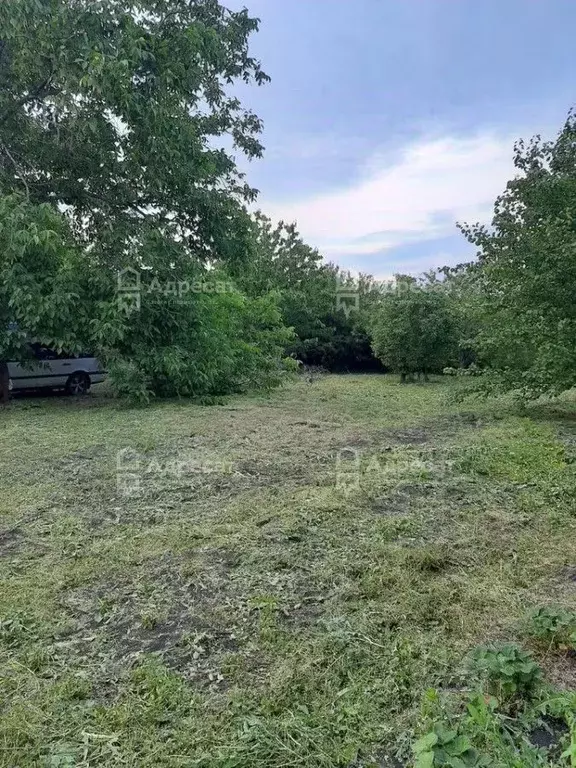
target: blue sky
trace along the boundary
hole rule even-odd
[[[258,206],[275,219],[296,220],[306,240],[343,267],[385,278],[397,272],[417,273],[436,266],[466,260],[475,254],[455,227],[456,220],[489,221],[494,199],[513,174],[512,153],[514,139],[539,133],[552,138],[576,99],[576,54],[572,37],[576,26],[575,0],[289,0],[228,0],[228,8],[246,7],[262,20],[260,32],[252,38],[252,51],[273,79],[266,87],[240,88],[242,101],[264,119],[265,159],[247,165],[248,180],[261,191]]]

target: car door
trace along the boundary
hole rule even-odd
[[[50,371],[52,382],[49,386],[61,388],[65,386],[71,373],[78,369],[77,360],[71,357],[68,352],[57,353],[50,350],[51,354],[51,358],[49,362]]]
[[[61,387],[65,385],[70,371],[71,361],[61,356],[53,350],[42,345],[34,343],[30,345],[31,356],[30,360],[23,364],[12,362],[8,364],[9,372],[13,390]]]
[[[104,381],[106,373],[99,361],[90,353],[82,353],[80,356],[80,361],[82,368],[90,377],[92,383],[95,384]]]
[[[8,362],[8,368],[11,385],[12,390],[29,389],[33,389],[44,386],[44,379],[43,377],[44,371],[36,361],[31,360],[29,364],[25,365],[14,362]]]

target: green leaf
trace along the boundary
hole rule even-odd
[[[423,752],[419,754],[415,762],[415,768],[434,768],[434,753],[431,751],[428,752]]]
[[[471,745],[469,739],[466,737],[461,735],[454,738],[448,743],[445,744],[444,748],[448,754],[454,756],[459,756],[471,749]]]
[[[439,725],[435,727],[435,732],[438,736],[439,744],[444,745],[448,744],[457,738],[457,731],[453,730],[445,729],[443,726]]]
[[[434,732],[430,732],[415,742],[413,746],[413,750],[415,754],[419,754],[427,751],[437,744],[439,740],[438,735]]]

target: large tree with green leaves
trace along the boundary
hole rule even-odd
[[[230,155],[217,146],[219,137],[231,136],[236,147],[252,158],[263,152],[257,137],[261,121],[225,90],[236,79],[261,83],[268,78],[248,52],[248,38],[258,25],[245,11],[230,13],[215,0],[136,0],[128,4],[109,0],[17,0],[0,6],[0,190],[5,193],[20,188],[34,201],[65,205],[78,235],[88,243],[97,243],[100,257],[112,266],[141,239],[146,227],[165,228],[168,237],[180,237],[196,258],[226,260],[243,256],[247,226],[242,201],[253,199],[254,192],[245,182]]]
[[[251,158],[261,155],[260,121],[229,92],[235,80],[260,83],[267,79],[258,62],[249,55],[248,39],[259,23],[245,11],[229,12],[215,0],[136,0],[128,5],[114,0],[17,0],[0,6],[0,196],[21,195],[31,220],[19,220],[23,234],[49,204],[55,220],[66,217],[73,247],[61,255],[67,266],[53,264],[43,274],[42,292],[51,291],[46,282],[62,268],[83,284],[91,283],[77,314],[91,317],[88,325],[61,309],[68,335],[74,330],[75,342],[92,346],[112,368],[121,388],[138,380],[147,392],[197,394],[230,388],[239,359],[248,372],[260,357],[264,368],[274,368],[285,337],[277,311],[231,293],[204,296],[192,292],[176,297],[167,289],[147,294],[138,311],[125,313],[116,296],[116,275],[124,267],[139,271],[145,287],[154,280],[163,287],[215,278],[216,270],[233,269],[249,260],[253,249],[253,229],[245,204],[255,196],[224,146],[227,142]],[[36,323],[14,316],[14,298],[21,289],[12,276],[26,267],[13,254],[3,264],[3,319],[26,334],[53,338],[57,347],[73,345],[67,334],[58,335],[41,312]],[[215,347],[206,341],[215,338],[226,317],[233,347]],[[264,362],[255,345],[268,331],[279,339],[279,345],[262,343],[268,357]],[[17,355],[15,347],[6,345],[0,355]],[[245,356],[250,348],[254,353],[249,364]],[[223,371],[231,374],[224,384]]]
[[[516,391],[526,397],[536,397],[542,393],[557,394],[576,385],[576,194],[576,115],[571,113],[555,141],[543,141],[538,136],[528,143],[520,141],[516,144],[514,160],[518,175],[508,183],[506,190],[497,200],[491,226],[463,225],[464,234],[479,250],[476,284],[480,289],[482,325],[477,344],[491,370],[484,380],[493,388]]]

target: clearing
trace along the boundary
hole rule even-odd
[[[550,602],[572,607],[576,599],[576,404],[573,397],[519,411],[508,401],[456,403],[450,394],[461,382],[403,385],[385,376],[328,376],[312,384],[299,382],[265,396],[239,397],[211,408],[176,401],[142,410],[127,409],[97,392],[80,403],[63,397],[16,401],[0,418],[0,766],[84,767],[325,768],[332,766],[404,765],[420,721],[425,690],[455,687],[464,657],[477,643],[517,639],[525,610]],[[549,678],[559,687],[576,687],[576,666],[543,661]]]

